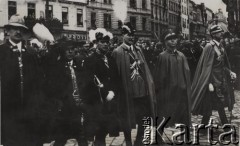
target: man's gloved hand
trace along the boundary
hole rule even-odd
[[[237,78],[236,73],[232,72],[230,72],[230,76],[232,80],[235,80]]]
[[[111,101],[114,97],[115,95],[113,91],[109,91],[107,96],[106,99],[107,101]]]
[[[214,92],[214,87],[212,83],[210,83],[209,86],[209,90],[210,92]]]

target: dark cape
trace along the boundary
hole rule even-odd
[[[124,128],[135,128],[136,125],[134,109],[133,98],[131,97],[132,93],[132,91],[130,87],[131,83],[130,78],[131,73],[130,70],[130,59],[127,46],[123,44],[113,51],[112,55],[113,57],[116,62],[117,68],[117,77],[118,83],[117,87],[118,89],[118,93],[117,93],[119,97],[118,100],[118,112],[120,113],[120,117],[123,125],[121,126]],[[151,111],[151,115],[155,118],[156,105],[156,101],[155,88],[152,76],[149,69],[143,54],[140,48],[136,48],[137,55],[142,62],[144,62],[144,69],[147,89],[148,89],[149,99],[150,104],[149,107]]]
[[[182,53],[178,51],[174,52],[170,52],[166,50],[159,55],[156,65],[154,73],[154,79],[156,87],[157,99],[158,107],[158,116],[161,118],[165,117],[166,118],[170,117],[169,126],[171,126],[177,123],[190,124],[190,97],[191,93],[190,88],[190,72],[189,68],[188,63],[185,57]]]
[[[212,107],[214,103],[209,102],[210,100],[208,99],[210,95],[210,93],[208,90],[208,86],[210,82],[211,73],[214,60],[216,54],[212,44],[208,43],[203,50],[202,56],[200,57],[193,81],[192,86],[192,92],[191,96],[192,104],[191,103],[192,107],[191,106],[192,113],[196,115],[199,114],[203,115],[208,110],[212,110]],[[225,96],[225,105],[228,106],[229,110],[232,110],[234,102],[234,94],[230,84],[230,79],[229,72],[227,78],[228,87],[227,91],[227,96]],[[226,68],[230,69],[230,65],[226,54],[224,51],[224,57]]]

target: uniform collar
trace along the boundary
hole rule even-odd
[[[22,49],[22,42],[21,41],[18,43],[17,44],[15,43],[10,39],[9,38],[9,42],[13,45],[11,46],[17,47],[17,48],[19,51],[20,53]]]
[[[177,49],[172,50],[168,49],[166,49],[167,52],[171,54],[178,54]]]
[[[128,50],[132,47],[130,46],[125,43],[123,43],[124,48],[128,49]]]

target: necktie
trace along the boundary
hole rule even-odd
[[[105,64],[107,68],[109,68],[107,56],[106,58],[105,54],[103,59]]]

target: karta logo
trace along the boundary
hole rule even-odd
[[[221,144],[225,145],[234,144],[238,144],[239,142],[237,138],[237,127],[232,124],[225,124],[220,128],[217,124],[213,124],[213,119],[210,119],[208,125],[200,124],[193,124],[191,128],[186,125],[182,124],[175,124],[175,129],[179,132],[175,132],[171,135],[165,133],[165,127],[170,119],[170,117],[166,119],[165,117],[158,126],[155,126],[157,122],[157,117],[155,120],[151,117],[144,117],[143,120],[143,126],[145,130],[144,129],[143,141],[142,141],[144,145],[153,145],[158,143],[158,139],[156,138],[160,138],[164,143],[171,145],[178,145],[189,144],[198,145],[200,144],[199,139],[200,138],[199,134],[200,130],[207,130],[206,137],[207,135],[207,142],[211,145]],[[214,131],[219,130],[225,131],[217,135],[217,138],[214,139],[213,135],[218,133],[214,133]],[[190,136],[191,132],[189,129],[193,130],[192,131],[192,135]]]

